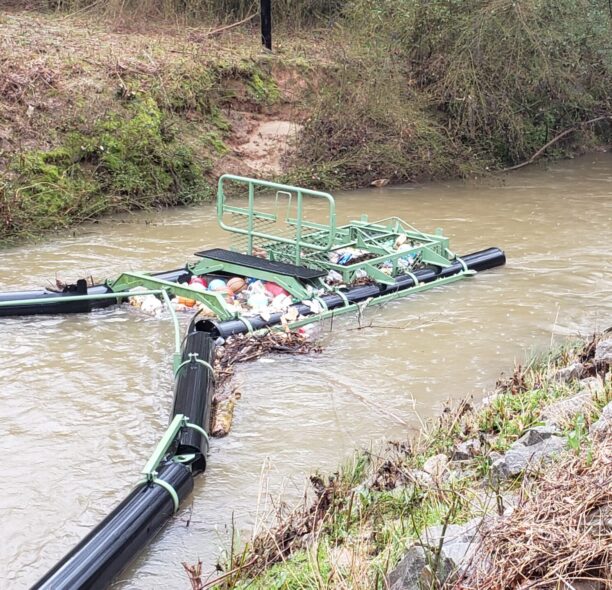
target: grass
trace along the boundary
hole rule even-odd
[[[363,186],[377,180],[404,182],[480,175],[527,161],[551,141],[543,155],[559,158],[612,142],[612,99],[607,81],[612,77],[611,18],[607,0],[466,0],[376,0],[275,2],[275,53],[262,52],[255,20],[218,33],[219,24],[247,18],[257,8],[249,1],[208,0],[186,3],[173,0],[121,1],[53,0],[44,11],[4,12],[0,41],[5,58],[0,61],[0,107],[3,112],[0,159],[0,243],[31,236],[117,210],[194,202],[208,198],[219,172],[253,173],[236,148],[243,140],[241,126],[249,116],[281,117],[304,125],[280,177],[293,183],[330,190]],[[134,127],[140,118],[130,103],[159,110],[159,120],[138,145],[142,157],[126,153],[123,126]],[[73,152],[73,135],[80,137],[87,150],[87,158]],[[93,149],[99,138],[118,149],[103,155]]]
[[[574,395],[581,387],[579,380],[561,385],[553,377],[559,368],[579,359],[589,368],[593,352],[592,342],[576,341],[548,355],[534,359],[525,367],[517,367],[511,377],[500,381],[492,401],[478,409],[468,400],[449,406],[435,421],[410,440],[390,442],[380,449],[359,451],[335,473],[328,476],[316,475],[311,478],[313,493],[309,502],[277,514],[276,524],[261,532],[238,552],[234,547],[224,575],[215,583],[203,583],[200,576],[192,577],[193,588],[215,587],[219,590],[276,588],[286,590],[318,588],[384,589],[386,577],[411,545],[423,540],[424,530],[433,525],[450,526],[490,512],[504,512],[508,495],[516,495],[518,486],[526,499],[537,493],[533,486],[548,485],[553,478],[534,475],[535,479],[499,482],[490,477],[490,452],[505,450],[529,428],[540,423],[539,413],[547,404]],[[588,437],[588,427],[596,418],[601,407],[612,399],[612,390],[609,382],[596,400],[596,409],[590,414],[579,414],[562,428],[568,442],[571,464],[579,475],[602,459]],[[450,474],[442,476],[424,474],[423,467],[428,460],[441,454],[450,458],[460,442],[475,439],[483,443],[472,460],[449,464]],[[431,571],[437,571],[442,565],[440,547],[432,553]],[[580,559],[587,563],[587,546],[582,544]]]

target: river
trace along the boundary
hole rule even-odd
[[[525,356],[565,337],[612,325],[612,153],[600,153],[476,182],[453,182],[357,191],[336,195],[340,222],[367,212],[372,220],[396,214],[426,232],[442,226],[456,252],[467,253],[495,245],[506,250],[508,265],[466,280],[366,311],[360,330],[355,317],[347,316],[318,328],[324,351],[316,356],[263,359],[238,370],[243,393],[229,437],[213,441],[208,471],[197,480],[192,500],[113,587],[123,589],[188,588],[181,562],[202,559],[209,570],[229,544],[231,530],[243,541],[270,508],[269,497],[295,501],[305,490],[305,477],[316,469],[332,470],[356,448],[386,438],[399,438],[440,409],[444,400],[472,394],[477,398]],[[0,508],[3,529],[0,550],[0,588],[26,588],[47,570],[115,506],[139,479],[139,472],[165,428],[172,403],[172,326],[167,319],[148,318],[117,306],[88,315],[0,319],[0,430],[3,481]],[[124,270],[158,270],[179,266],[197,250],[230,243],[216,225],[213,205],[128,215],[77,228],[41,243],[0,251],[0,291],[37,287],[80,276],[111,277]]]

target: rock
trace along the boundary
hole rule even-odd
[[[420,546],[412,546],[408,551],[393,571],[391,571],[387,578],[387,585],[390,590],[420,590],[440,585],[449,579],[455,569],[453,562],[449,559],[443,556],[439,560],[438,566],[435,577],[438,583],[434,584],[434,577],[431,570],[435,561],[435,554],[427,548]]]
[[[540,414],[540,418],[548,424],[551,425],[559,426],[571,420],[576,414],[585,412],[589,410],[592,403],[592,394],[588,391],[583,391],[569,398],[560,400],[549,405],[543,408]]]
[[[560,432],[553,426],[537,426],[529,429],[516,442],[521,444],[527,447],[532,446],[556,435],[560,435]]]
[[[598,420],[592,424],[589,430],[589,434],[596,440],[602,440],[608,437],[612,436],[612,402],[609,402],[603,409]]]
[[[447,470],[449,460],[447,456],[443,454],[439,454],[429,458],[424,464],[423,467],[423,471],[429,474],[435,479],[441,479],[444,474]]]
[[[498,479],[505,479],[511,477],[515,477],[522,472],[539,465],[544,462],[556,453],[563,451],[566,447],[567,442],[564,437],[556,436],[552,436],[530,446],[526,446],[518,441],[513,444],[505,455],[494,463],[491,468],[494,477]]]
[[[416,483],[421,485],[428,486],[433,485],[434,481],[431,475],[424,471],[418,470],[411,472],[413,478]]]
[[[589,513],[585,522],[591,531],[591,532],[599,536],[609,535],[612,531],[612,506],[605,505],[598,508]]]
[[[439,546],[442,535],[444,531],[444,544],[463,543],[468,543],[474,540],[478,533],[478,531],[482,524],[482,518],[475,518],[462,525],[456,525],[454,524],[448,525],[445,532],[443,525],[437,525],[429,527],[422,532],[420,541],[425,544],[431,547],[435,547]]]
[[[599,341],[596,347],[594,358],[596,363],[607,364],[612,364],[612,339],[609,338],[604,340]]]
[[[478,546],[478,542],[470,542],[466,543],[454,543],[442,545],[442,555],[453,563],[455,571],[460,571],[468,569],[475,556]]]
[[[477,439],[471,439],[466,441],[465,441],[458,444],[453,452],[452,459],[454,461],[464,461],[472,459],[475,456],[480,453],[481,447],[480,441]]]
[[[553,380],[564,383],[579,379],[583,372],[584,366],[580,362],[576,362],[571,364],[556,371],[553,376]]]
[[[333,564],[338,568],[348,570],[355,559],[355,555],[353,551],[349,548],[344,546],[336,547],[330,549],[330,559]]]
[[[597,377],[588,377],[588,378],[580,380],[581,388],[581,392],[586,393],[588,392],[591,396],[591,397],[595,397],[604,392],[604,384],[601,378]]]

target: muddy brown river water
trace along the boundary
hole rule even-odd
[[[209,570],[228,547],[232,525],[239,540],[244,540],[269,509],[268,494],[293,501],[303,493],[306,475],[317,469],[332,470],[356,448],[387,437],[397,438],[440,409],[444,399],[472,394],[480,397],[512,363],[565,337],[612,326],[612,154],[600,153],[477,183],[458,182],[358,191],[336,195],[340,222],[365,212],[373,219],[397,214],[425,231],[443,227],[455,252],[468,253],[493,245],[506,249],[508,265],[466,280],[366,311],[360,331],[355,317],[342,317],[317,329],[325,350],[314,357],[263,359],[238,371],[243,392],[229,437],[213,441],[208,471],[196,481],[194,497],[114,586],[121,589],[188,588],[181,562],[202,559]],[[138,480],[140,470],[168,423],[173,387],[170,362],[174,336],[170,322],[116,307],[83,316],[0,319],[0,425],[2,488],[1,501],[0,588],[24,588],[33,583],[116,505]],[[213,205],[104,220],[39,244],[0,251],[0,291],[44,286],[57,275],[69,280],[85,274],[109,278],[124,270],[158,270],[182,265],[198,249],[229,244],[216,225]]]

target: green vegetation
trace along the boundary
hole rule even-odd
[[[211,197],[211,189],[203,180],[204,167],[196,162],[190,149],[178,143],[166,118],[152,99],[135,98],[121,115],[113,114],[97,121],[89,132],[68,132],[63,146],[49,151],[34,151],[21,154],[14,160],[12,167],[15,177],[0,194],[0,211],[3,215],[6,232],[25,235],[44,229],[56,229],[75,222],[80,222],[105,213],[162,205],[190,204]]]
[[[399,182],[477,175],[527,162],[534,156],[562,157],[612,142],[612,100],[609,81],[612,77],[612,16],[607,0],[306,0],[274,2],[275,53],[261,53],[255,19],[215,36],[210,30],[254,15],[256,4],[242,0],[158,0],[134,1],[49,0],[43,13],[6,14],[2,35],[13,59],[0,66],[0,106],[3,110],[0,185],[0,243],[78,222],[109,212],[150,206],[194,203],[211,196],[216,174],[223,169],[250,174],[258,172],[233,156],[233,148],[245,141],[249,128],[236,113],[288,118],[305,125],[292,152],[285,159],[284,180],[332,189],[363,186],[380,179]],[[140,35],[115,34],[116,28],[138,27]],[[52,14],[62,12],[61,24]],[[72,21],[63,16],[77,11]]]
[[[492,452],[506,449],[529,428],[539,423],[540,410],[552,402],[574,395],[583,386],[577,380],[561,385],[554,377],[556,370],[579,358],[586,363],[593,350],[591,343],[575,342],[554,353],[534,360],[525,368],[517,367],[512,376],[502,382],[488,403],[477,410],[469,400],[448,407],[429,427],[410,440],[389,443],[383,448],[359,452],[336,473],[328,477],[317,475],[311,477],[315,495],[311,502],[287,512],[272,529],[260,533],[238,554],[234,549],[227,566],[228,571],[215,587],[219,589],[263,589],[345,588],[369,590],[386,588],[384,580],[410,545],[421,540],[425,529],[433,525],[461,524],[486,512],[503,512],[511,495],[521,486],[523,495],[531,493],[522,478],[498,481],[491,471]],[[592,443],[588,436],[588,428],[604,405],[612,399],[610,382],[597,396],[593,414],[580,413],[562,428],[571,455],[577,455],[587,468],[593,459]],[[440,472],[423,472],[423,466],[441,456],[452,457],[459,444],[466,441],[478,441],[472,459],[458,464],[443,463]],[[198,581],[192,577],[193,588],[197,588]],[[533,476],[537,485],[539,476],[537,471]]]
[[[550,147],[547,156],[565,156],[585,147],[612,142],[612,98],[609,81],[612,77],[612,15],[606,0],[460,0],[382,0],[373,4],[366,0],[348,2],[342,22],[346,30],[357,31],[348,44],[348,57],[316,102],[304,132],[298,160],[320,184],[363,185],[378,177],[398,181],[460,175],[511,166],[523,161],[567,129],[577,128]],[[581,124],[600,117],[605,118],[585,125]]]

